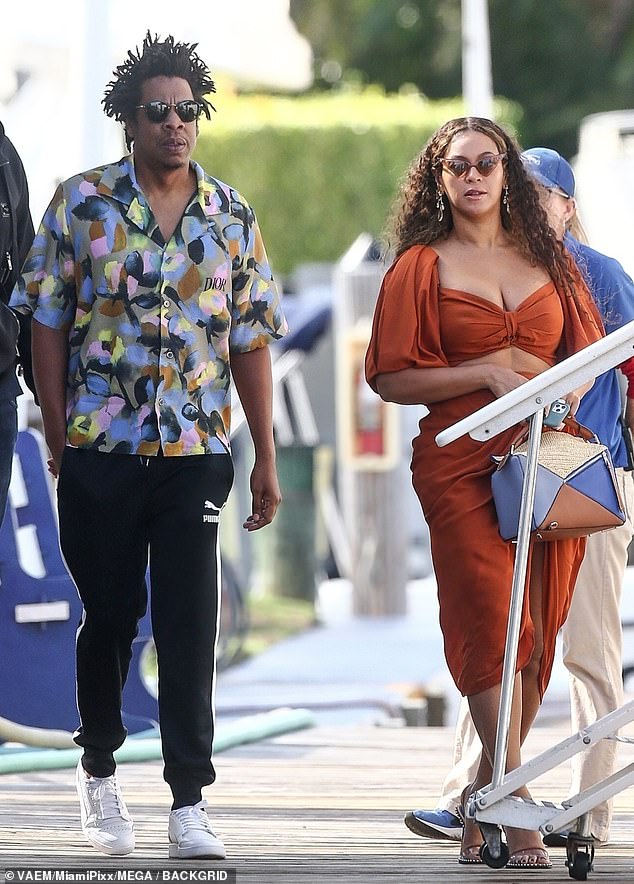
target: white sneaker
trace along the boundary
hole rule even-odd
[[[80,761],[76,771],[76,783],[80,804],[82,829],[87,839],[92,846],[105,854],[121,856],[131,853],[135,846],[133,824],[119,789],[115,775],[103,778],[92,777],[87,775]]]
[[[193,858],[201,858],[224,859],[226,855],[224,844],[213,831],[206,809],[207,803],[203,800],[193,806],[186,806],[170,812],[168,829],[169,841],[169,857],[182,859]]]

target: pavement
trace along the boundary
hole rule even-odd
[[[329,581],[319,587],[317,605],[320,625],[276,644],[260,654],[219,674],[216,692],[216,712],[222,718],[280,706],[312,708],[319,724],[373,723],[388,726],[402,725],[403,708],[416,719],[416,704],[409,698],[427,695],[444,697],[444,725],[454,724],[460,698],[446,667],[439,624],[435,579],[430,577],[407,584],[407,616],[373,618],[353,616],[351,609],[351,586],[344,580]],[[567,675],[558,652],[552,679],[536,724],[550,724],[567,718],[569,714]]]

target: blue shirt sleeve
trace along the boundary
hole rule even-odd
[[[617,260],[601,253],[567,236],[565,240],[565,244],[573,256],[586,281],[590,291],[604,322],[606,333],[616,330],[634,319],[634,282]]]
[[[583,275],[604,322],[607,334],[634,320],[634,283],[617,260],[596,251],[567,235],[564,241]],[[609,449],[615,466],[619,467],[626,466],[628,461],[619,419],[622,411],[622,399],[618,370],[614,368],[597,377],[593,386],[582,399],[577,414],[577,419],[592,430]]]

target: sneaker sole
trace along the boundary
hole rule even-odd
[[[408,829],[418,836],[436,840],[446,840],[458,842],[461,841],[463,830],[461,826],[451,827],[434,826],[430,824],[423,823],[410,811],[404,818],[404,822]]]
[[[226,850],[219,848],[215,850],[208,848],[181,848],[176,844],[169,844],[169,858],[180,859],[204,858],[222,860],[226,859]]]
[[[98,851],[107,855],[116,856],[123,856],[128,855],[134,851],[135,847],[134,843],[130,846],[125,848],[117,847],[109,847],[93,840],[88,832],[84,830],[84,834],[89,844]]]

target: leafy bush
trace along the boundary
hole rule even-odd
[[[375,87],[360,91],[344,91],[290,98],[266,95],[228,96],[216,101],[219,111],[210,122],[202,121],[195,157],[209,173],[232,185],[243,194],[256,211],[275,273],[288,274],[300,263],[336,261],[363,230],[378,236],[382,231],[399,182],[414,156],[442,123],[463,113],[461,101],[429,101],[416,92],[387,96]],[[520,119],[517,106],[499,102],[496,117],[512,130]]]

